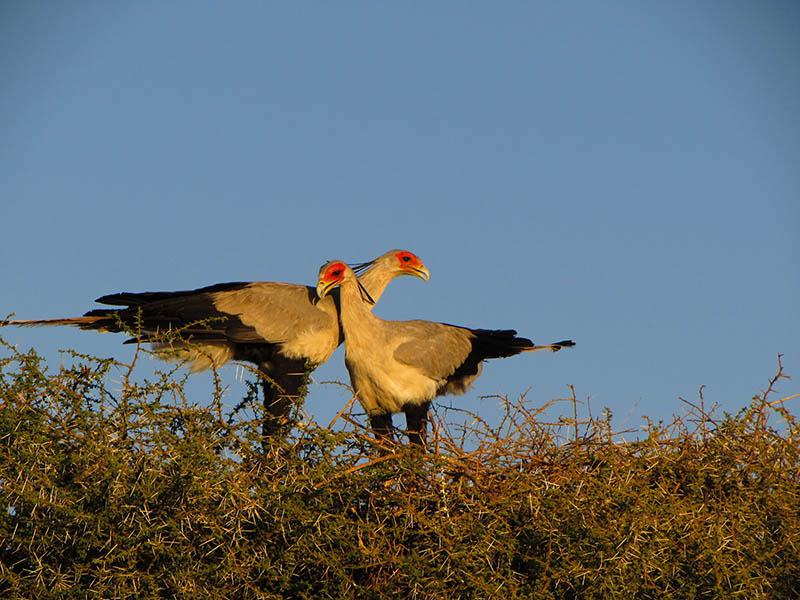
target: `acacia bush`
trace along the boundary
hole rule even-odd
[[[700,400],[671,423],[650,423],[633,443],[611,430],[610,417],[580,417],[573,392],[569,417],[544,423],[545,407],[532,409],[522,400],[507,403],[504,421],[493,428],[475,416],[469,427],[448,428],[446,415],[439,419],[426,455],[406,446],[382,457],[358,418],[345,410],[329,428],[299,418],[291,432],[261,444],[261,412],[252,392],[231,414],[224,414],[219,386],[211,398],[185,398],[182,371],[166,370],[151,381],[136,379],[136,366],[74,354],[74,365],[50,374],[36,352],[21,353],[6,345],[0,364],[0,598],[646,598],[800,598],[800,499],[797,421],[773,390],[783,370],[737,415],[708,413]]]

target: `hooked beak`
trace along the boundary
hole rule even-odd
[[[424,281],[428,281],[430,277],[430,273],[425,265],[420,263],[418,266],[408,267],[409,274],[420,278],[424,280]]]
[[[319,280],[316,289],[319,299],[323,299],[332,289],[341,283],[341,280],[335,280],[331,281]]]

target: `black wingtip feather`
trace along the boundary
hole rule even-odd
[[[176,299],[188,296],[192,296],[241,289],[251,284],[248,282],[229,282],[216,284],[192,290],[187,290],[167,292],[123,292],[106,295],[96,299],[98,303],[116,306],[136,307],[166,300]]]
[[[471,352],[464,361],[448,379],[453,380],[474,375],[478,372],[479,364],[486,359],[511,357],[518,354],[533,346],[533,342],[526,338],[517,337],[515,330],[500,330],[470,329],[473,335]]]
[[[518,354],[526,349],[534,346],[534,342],[527,338],[518,337],[516,330],[494,330],[477,329],[471,330],[474,336],[473,341],[473,353],[477,353],[481,356],[480,360],[492,358],[503,358],[512,356]]]
[[[496,358],[504,358],[513,356],[534,348],[535,344],[529,338],[517,337],[515,330],[498,330],[472,329],[472,350],[464,361],[448,379],[448,381],[453,381],[463,377],[468,377],[477,374],[480,363],[484,360]],[[553,351],[557,351],[564,347],[571,347],[576,344],[571,340],[563,340],[551,345]]]

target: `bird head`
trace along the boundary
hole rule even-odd
[[[365,271],[375,266],[380,265],[394,276],[407,275],[418,277],[426,281],[430,279],[430,274],[427,268],[415,254],[406,250],[395,249],[387,252],[373,260],[365,263],[350,265],[355,273],[360,276]]]
[[[417,256],[411,252],[403,250],[395,250],[390,252],[391,257],[396,261],[396,267],[401,274],[415,276],[420,278],[426,281],[430,279],[430,274],[427,268]]]
[[[318,283],[316,288],[318,297],[321,299],[328,295],[332,289],[341,284],[348,276],[355,277],[353,271],[342,261],[335,260],[326,263],[319,269]]]

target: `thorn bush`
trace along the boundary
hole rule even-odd
[[[437,415],[429,453],[404,446],[380,458],[369,434],[356,417],[346,412],[328,428],[302,418],[289,434],[261,444],[263,411],[256,401],[243,402],[233,414],[222,415],[220,389],[209,399],[186,399],[180,371],[164,371],[153,381],[134,381],[135,366],[75,354],[75,364],[50,375],[36,352],[22,353],[6,345],[0,364],[0,598],[504,598],[660,598],[800,598],[800,469],[797,421],[774,392],[783,366],[767,388],[736,415],[707,413],[701,400],[670,423],[649,423],[633,443],[612,431],[609,416],[580,418],[573,390],[571,417],[543,423],[545,407],[531,409],[523,399],[506,403],[505,419],[494,429],[475,416],[468,426],[452,427]]]

